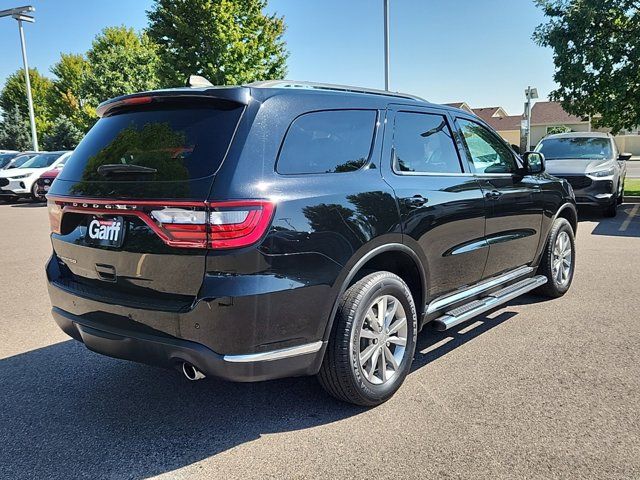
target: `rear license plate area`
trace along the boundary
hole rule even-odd
[[[85,240],[87,244],[95,246],[105,246],[114,248],[118,248],[123,245],[125,233],[125,224],[122,216],[112,217],[103,217],[93,216],[88,222]]]

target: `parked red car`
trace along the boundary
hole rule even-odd
[[[70,157],[68,156],[60,162],[56,167],[50,170],[43,172],[36,182],[36,193],[38,200],[42,201],[46,201],[45,196],[54,180],[62,170],[64,166]]]
[[[36,193],[39,200],[44,201],[46,200],[45,196],[54,180],[62,169],[60,168],[56,168],[54,169],[48,170],[41,174],[41,175],[36,182],[37,186],[36,189]]]

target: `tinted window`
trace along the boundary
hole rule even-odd
[[[461,173],[461,168],[451,131],[443,115],[401,112],[396,117],[394,136],[394,170],[401,172],[450,173]]]
[[[23,164],[22,164],[21,168],[43,168],[51,166],[63,153],[46,153],[44,154],[40,154],[35,156]]]
[[[79,144],[60,175],[61,180],[84,181],[123,181],[123,174],[103,176],[96,171],[102,165],[127,163],[153,168],[155,173],[135,176],[135,181],[178,181],[205,177],[214,173],[221,163],[230,142],[242,109],[238,107],[228,110],[205,105],[162,105],[125,111],[100,119]],[[124,179],[128,180],[132,176],[125,174]]]
[[[598,137],[570,137],[566,138],[558,138],[544,139],[535,149],[544,154],[546,159],[549,160],[568,158],[575,159],[613,158],[613,151],[611,142],[608,138]]]
[[[467,120],[459,119],[458,122],[462,130],[464,140],[468,148],[474,166],[477,173],[511,173],[516,171],[517,167],[514,156],[505,144],[491,132],[480,124]]]
[[[376,112],[364,110],[343,110],[306,113],[294,120],[287,133],[277,163],[277,172],[284,174],[326,173],[354,171],[360,168],[367,162],[371,148],[376,119]]]
[[[6,154],[0,154],[0,168],[2,168],[8,165],[11,160],[17,156],[15,153],[10,153]]]
[[[19,156],[14,159],[10,166],[12,166],[16,168],[22,167],[22,165],[28,161],[36,155],[22,155],[24,156]]]

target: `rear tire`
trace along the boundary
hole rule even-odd
[[[574,232],[569,222],[563,218],[557,218],[553,223],[545,249],[537,273],[546,277],[547,282],[536,290],[536,293],[551,298],[557,298],[562,296],[567,292],[571,285],[575,268],[575,241]]]
[[[342,401],[363,406],[376,406],[387,400],[399,389],[410,369],[416,345],[417,325],[417,314],[411,293],[405,282],[393,273],[381,271],[366,276],[350,287],[344,294],[339,304],[323,362],[318,375],[319,382],[328,393]]]

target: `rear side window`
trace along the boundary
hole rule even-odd
[[[323,111],[307,113],[295,119],[289,128],[283,143],[277,163],[276,171],[283,174],[335,173],[353,171],[362,167],[368,160],[372,145],[377,112],[368,110],[341,110],[337,111]]]
[[[219,167],[228,148],[242,111],[240,106],[218,108],[209,104],[183,104],[177,103],[143,107],[123,111],[100,119],[77,147],[60,175],[61,180],[82,181],[183,181],[205,177],[213,174]],[[129,174],[102,175],[97,170],[101,165],[128,164],[149,167],[157,172],[133,176]]]
[[[444,115],[408,112],[399,112],[396,117],[394,135],[394,170],[399,173],[407,172],[424,173],[458,173],[462,171],[458,155],[448,123]]]

